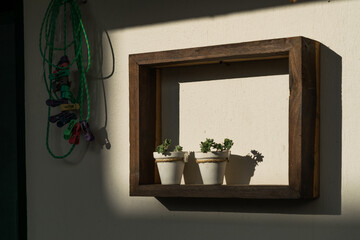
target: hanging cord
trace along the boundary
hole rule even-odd
[[[86,97],[87,111],[85,119],[88,121],[90,117],[90,101],[88,88],[86,78],[86,73],[89,69],[91,60],[89,43],[83,23],[81,19],[81,13],[76,0],[51,0],[45,14],[40,30],[39,43],[40,53],[43,59],[43,78],[50,100],[60,98],[55,91],[53,91],[52,77],[53,68],[59,70],[58,75],[65,76],[69,75],[69,70],[72,65],[76,63],[80,77],[77,98],[71,101],[80,105],[80,110],[79,117],[80,121],[84,119],[83,110],[84,90]],[[67,67],[59,66],[53,63],[54,52],[63,51],[65,57],[69,48],[73,48],[74,52],[74,58]],[[49,105],[48,110],[48,115],[46,139],[46,146],[49,153],[52,157],[59,159],[65,158],[70,155],[76,145],[74,143],[66,154],[62,155],[55,155],[51,150],[49,146],[49,140],[51,108]],[[58,21],[59,13],[61,8],[63,8],[63,36],[63,47],[55,47],[55,39],[56,27],[59,26]],[[69,17],[71,21],[73,40],[69,43],[67,43],[67,22],[68,10],[70,13]],[[83,40],[85,40],[87,55],[87,66],[85,70],[83,64]]]

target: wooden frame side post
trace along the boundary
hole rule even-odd
[[[155,148],[155,147],[161,144],[162,140],[162,114],[161,95],[161,69],[157,68],[156,71],[156,116],[155,143],[154,150]],[[157,166],[155,163],[154,170],[154,183],[161,183]]]
[[[138,141],[140,133],[139,132],[139,71],[139,66],[133,57],[129,55],[129,109],[130,113],[129,114],[129,127],[130,157],[130,196],[136,196],[137,194],[139,183],[139,143]]]
[[[289,51],[289,84],[290,88],[289,105],[289,188],[298,194],[299,199],[300,198],[301,182],[301,162],[302,158],[301,153],[301,138],[302,124],[301,126],[302,117],[300,109],[301,109],[302,97],[302,86],[301,63],[301,40],[298,38],[294,39],[291,39],[292,46]]]
[[[318,197],[318,187],[319,174],[317,165],[319,160],[319,117],[320,113],[319,104],[319,94],[318,63],[317,64],[319,47],[316,46],[320,43],[304,38],[302,40],[302,61],[301,66],[303,87],[302,85],[302,104],[301,108],[302,114],[302,157],[301,196],[304,198],[311,198]]]
[[[292,40],[293,47],[289,51],[289,72],[290,90],[289,113],[289,187],[298,193],[300,198],[314,198],[318,196],[318,180],[318,173],[319,147],[319,89],[317,69],[318,53],[318,48],[315,41],[300,37]]]
[[[316,88],[317,92],[316,107],[316,117],[315,138],[315,147],[314,156],[315,160],[314,167],[314,182],[313,197],[317,198],[318,197],[320,196],[320,53],[321,45],[319,42],[315,42],[315,52],[316,58],[315,56],[316,62]]]
[[[155,167],[155,163],[153,157],[153,153],[155,149],[156,133],[156,70],[150,67],[139,65],[139,127],[140,131],[138,140],[140,145],[139,148],[139,169],[140,175],[139,180],[139,184],[154,184],[155,175],[154,171]]]

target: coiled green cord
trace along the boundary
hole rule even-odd
[[[76,101],[80,106],[80,112],[79,117],[80,121],[83,120],[83,106],[84,90],[86,96],[87,110],[86,121],[88,121],[90,117],[90,101],[88,88],[85,74],[89,70],[91,61],[89,44],[87,36],[81,17],[81,13],[76,0],[51,0],[45,14],[40,30],[39,43],[40,53],[43,59],[43,79],[50,99],[59,99],[58,95],[52,91],[52,85],[51,80],[48,76],[53,72],[53,67],[62,70],[68,70],[76,62],[80,77],[79,87]],[[63,51],[63,55],[66,55],[67,51],[72,46],[74,50],[74,60],[66,67],[60,67],[53,63],[54,51]],[[61,8],[63,8],[64,26],[63,32],[64,34],[64,43],[63,47],[55,47],[54,42],[59,13]],[[51,114],[51,108],[49,105],[48,110],[48,115],[46,139],[46,146],[48,151],[51,156],[57,159],[65,158],[70,155],[76,145],[74,143],[66,154],[62,155],[55,155],[51,150],[49,146],[49,139],[50,125],[49,118]],[[67,44],[67,17],[69,8],[73,39],[71,42]],[[87,66],[85,70],[83,64],[83,40],[85,40],[87,53]],[[46,75],[46,67],[48,73]]]

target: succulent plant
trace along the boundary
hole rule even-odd
[[[161,145],[157,146],[157,152],[159,153],[163,153],[168,152],[168,149],[171,144],[172,140],[171,142],[171,139],[165,139],[163,143]]]
[[[223,143],[224,149],[225,150],[230,150],[234,143],[233,142],[231,139],[225,138],[224,141],[224,145]]]
[[[207,139],[203,142],[201,142],[200,146],[201,152],[205,153],[211,151],[211,149],[215,149],[217,151],[221,151],[230,150],[233,145],[233,141],[227,138],[225,138],[223,143],[218,143],[214,142],[214,139],[205,138]]]
[[[162,144],[157,146],[156,149],[156,150],[158,153],[165,154],[167,152],[169,152],[169,148],[172,142],[172,140],[170,139],[165,139],[163,143]],[[179,152],[182,151],[183,147],[179,145],[175,146],[174,150],[175,152]]]
[[[176,147],[175,145],[174,152],[181,152],[183,149],[183,147],[179,145],[177,145]]]
[[[214,143],[214,139],[211,139],[207,138],[203,143],[202,141],[200,145],[201,151],[201,152],[205,153],[211,151],[211,149]]]

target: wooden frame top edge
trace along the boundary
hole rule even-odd
[[[194,65],[199,64],[203,61],[206,61],[203,63],[214,63],[220,59],[229,60],[236,58],[240,61],[244,58],[244,60],[254,60],[271,58],[275,58],[283,56],[287,57],[289,51],[296,43],[300,43],[302,40],[315,41],[301,36],[296,37],[282,38],[263,40],[245,42],[235,43],[188,48],[181,49],[160,51],[131,54],[129,56],[130,61],[139,65],[146,65],[158,67],[162,65],[168,65],[169,68],[174,64],[193,63]]]

